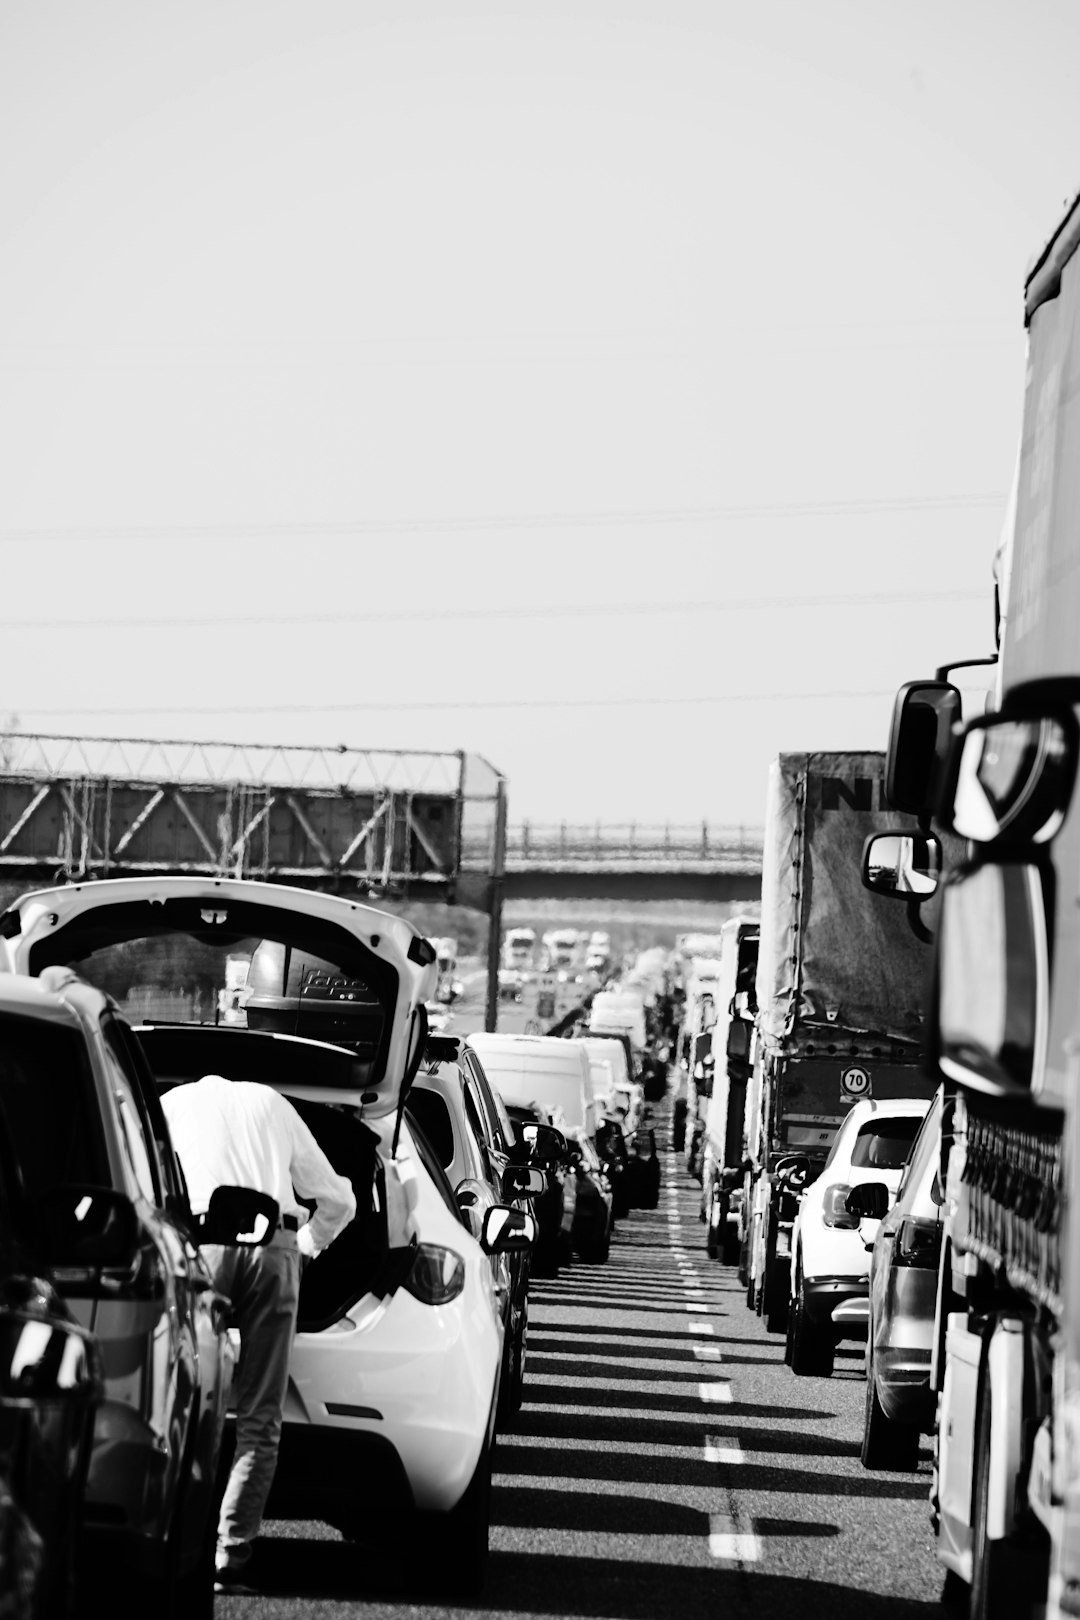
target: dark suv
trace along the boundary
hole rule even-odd
[[[51,1277],[68,1310],[97,1343],[103,1374],[103,1397],[97,1410],[82,1511],[87,1606],[129,1607],[159,1619],[212,1615],[216,1521],[213,1496],[233,1360],[227,1332],[228,1301],[216,1293],[198,1252],[199,1241],[155,1087],[134,1038],[108,997],[79,980],[68,968],[50,967],[37,978],[0,974],[0,1138],[5,1144],[14,1219]],[[203,1227],[206,1240],[234,1242],[266,1201],[247,1193],[236,1203],[234,1224]],[[261,1223],[268,1237],[274,1214]]]

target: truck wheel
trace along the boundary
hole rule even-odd
[[[835,1344],[830,1330],[812,1323],[807,1315],[805,1303],[805,1289],[800,1266],[789,1310],[786,1358],[796,1376],[828,1377],[832,1375],[834,1364]]]
[[[749,1310],[755,1310],[756,1305],[754,1280],[752,1276],[748,1276],[746,1284],[746,1305]]]
[[[897,1422],[888,1418],[878,1398],[871,1354],[868,1359],[864,1424],[861,1452],[862,1465],[867,1469],[894,1472],[918,1471],[920,1432],[916,1426]]]
[[[725,1228],[721,1244],[721,1257],[722,1263],[728,1266],[737,1265],[739,1259],[740,1247],[738,1231],[729,1226]]]
[[[972,1519],[973,1544],[969,1620],[1025,1620],[1045,1607],[1049,1565],[1046,1538],[1037,1526],[1032,1526],[1032,1542],[1024,1546],[1016,1536],[991,1541],[986,1532],[987,1506],[990,1488],[992,1409],[989,1375],[985,1376],[978,1413]]]

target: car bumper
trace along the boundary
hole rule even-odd
[[[367,1302],[324,1333],[296,1335],[284,1416],[283,1455],[296,1456],[298,1471],[310,1476],[321,1467],[337,1493],[346,1492],[360,1504],[374,1487],[376,1500],[385,1501],[382,1483],[423,1511],[449,1511],[463,1496],[490,1435],[502,1352],[502,1332],[479,1285],[471,1280],[460,1297],[445,1306],[427,1306],[400,1289],[382,1311]],[[332,1463],[346,1453],[360,1465],[338,1474]]]
[[[825,1276],[814,1278],[804,1278],[805,1308],[808,1319],[816,1325],[830,1325],[833,1321],[833,1313],[837,1307],[850,1301],[868,1298],[868,1277],[856,1278],[848,1276]],[[852,1331],[865,1331],[865,1319],[860,1329],[858,1323],[852,1324]]]
[[[889,1420],[917,1425],[924,1432],[931,1432],[936,1410],[936,1398],[930,1388],[930,1351],[908,1349],[899,1350],[875,1349],[873,1361],[875,1382],[879,1401]]]

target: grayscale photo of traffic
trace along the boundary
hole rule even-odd
[[[876,8],[841,0],[274,0],[0,2],[0,564],[0,1620],[1080,1620],[1080,1106],[1080,10],[1056,0],[917,0]]]

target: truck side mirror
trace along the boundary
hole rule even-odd
[[[968,839],[986,846],[1017,848],[1047,843],[1060,829],[1072,795],[1080,749],[1080,730],[1072,710],[1062,705],[1057,711],[1003,712],[983,716],[970,722],[953,741],[944,772],[936,813],[942,825]]]
[[[729,1023],[727,1032],[726,1055],[730,1060],[747,1061],[749,1057],[751,1025],[747,1021],[733,1017]]]
[[[872,892],[892,898],[921,901],[931,899],[939,885],[942,867],[942,846],[934,834],[879,833],[870,835],[865,841],[862,860],[862,883]]]
[[[928,816],[932,812],[935,783],[953,725],[961,720],[962,706],[959,689],[947,681],[918,681],[907,683],[897,692],[886,754],[885,779],[885,796],[891,808],[919,816]]]

